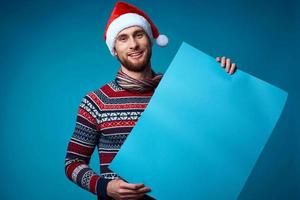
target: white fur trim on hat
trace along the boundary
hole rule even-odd
[[[162,47],[167,46],[168,42],[168,37],[165,35],[159,35],[156,39],[156,41],[157,45]]]
[[[151,29],[151,27],[149,23],[143,16],[133,13],[126,13],[128,14],[124,14],[112,21],[107,30],[106,35],[106,43],[112,55],[114,55],[114,48],[116,37],[120,31],[121,31],[126,28],[133,26],[139,26],[143,28],[148,35],[151,40],[153,39],[153,35]]]

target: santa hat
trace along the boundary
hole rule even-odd
[[[125,2],[117,2],[115,6],[109,19],[105,29],[104,38],[109,49],[112,55],[114,55],[114,51],[115,39],[119,32],[126,28],[133,26],[139,26],[144,29],[147,34],[151,40],[155,39],[157,45],[163,47],[168,44],[168,38],[164,35],[160,35],[158,29],[147,15],[141,10],[136,7]]]

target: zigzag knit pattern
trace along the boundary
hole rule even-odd
[[[81,187],[93,193],[98,195],[98,199],[109,199],[106,194],[106,188],[108,181],[118,176],[107,168],[117,153],[148,103],[153,94],[153,91],[145,93],[137,93],[128,91],[123,89],[114,81],[105,85],[98,90],[88,93],[82,100],[79,107],[76,122],[75,130],[69,142],[65,162],[65,171],[68,178]],[[93,152],[97,147],[99,156],[101,174],[99,175],[88,166]]]

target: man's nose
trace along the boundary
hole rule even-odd
[[[132,49],[136,49],[138,45],[137,41],[134,39],[136,38],[130,37],[129,42],[129,48]]]

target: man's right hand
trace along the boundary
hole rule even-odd
[[[119,178],[118,178],[109,182],[107,186],[107,195],[115,199],[116,200],[124,200],[133,199],[133,200],[142,198],[146,193],[150,191],[150,188],[145,186],[144,184],[131,184],[127,183],[121,179]]]

